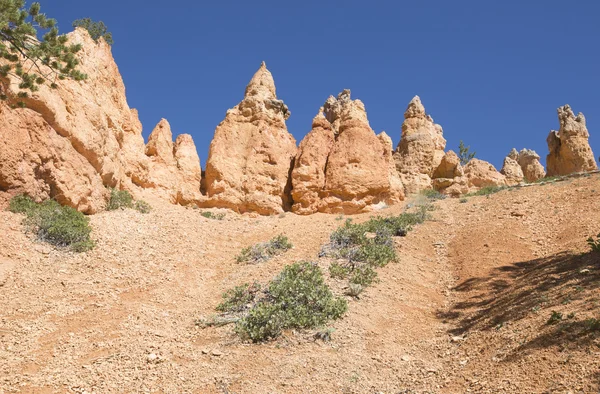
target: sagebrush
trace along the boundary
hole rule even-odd
[[[36,235],[39,240],[46,242],[58,247],[67,247],[76,252],[82,252],[90,250],[94,247],[94,243],[90,236],[92,230],[89,224],[89,218],[73,208],[66,206],[62,206],[54,200],[47,200],[41,203],[37,203],[29,197],[24,195],[20,195],[12,198],[9,204],[9,210],[15,213],[21,213],[26,215],[24,222],[25,226]]]
[[[134,209],[141,213],[145,214],[151,212],[152,208],[148,203],[142,200],[135,201],[132,195],[128,191],[124,190],[119,190],[112,188],[114,189],[110,189],[110,197],[106,209],[109,211],[123,209]]]
[[[299,262],[285,267],[282,271],[270,284],[262,299],[258,300],[245,316],[236,323],[235,331],[243,337],[255,342],[259,342],[274,338],[280,335],[283,330],[294,328],[313,328],[322,326],[331,320],[339,319],[347,310],[347,301],[340,297],[335,297],[325,282],[320,268],[315,264],[308,262]]]
[[[249,263],[257,263],[265,261],[275,256],[279,255],[292,248],[293,246],[287,237],[282,234],[280,234],[269,241],[250,246],[243,249],[240,254],[236,257],[236,261],[240,263],[244,262]]]

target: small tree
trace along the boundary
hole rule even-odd
[[[470,146],[465,146],[463,141],[461,140],[459,144],[459,152],[460,164],[463,165],[463,166],[467,164],[475,157],[476,153],[475,151],[471,152],[470,151]]]
[[[89,33],[92,39],[97,42],[102,37],[108,45],[112,45],[114,42],[112,37],[112,33],[108,32],[107,26],[101,21],[97,22],[94,21],[89,18],[85,18],[76,20],[72,24],[74,28],[81,27],[86,29]]]
[[[32,3],[29,9],[25,9],[25,0],[0,0],[0,99],[4,100],[9,99],[9,94],[7,76],[17,77],[20,81],[17,97],[21,99],[28,97],[28,91],[33,92],[38,90],[40,85],[49,82],[52,88],[57,88],[56,81],[68,78],[76,80],[87,79],[86,75],[76,70],[79,62],[75,55],[81,49],[81,45],[67,45],[67,36],[59,35],[55,20],[40,12],[40,3],[36,2]],[[38,40],[38,33],[43,33],[42,38]],[[24,107],[23,101],[17,103]]]

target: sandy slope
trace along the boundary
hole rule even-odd
[[[407,237],[396,240],[401,260],[379,271],[381,281],[366,291],[360,300],[349,300],[349,311],[344,319],[330,325],[336,329],[331,342],[313,341],[312,332],[288,332],[277,341],[261,345],[242,344],[229,327],[198,329],[194,322],[213,313],[223,291],[238,284],[255,280],[267,283],[285,265],[298,260],[317,260],[318,251],[341,221],[334,215],[251,217],[228,213],[224,221],[205,219],[198,210],[151,202],[156,209],[148,216],[132,211],[102,213],[91,217],[98,248],[84,255],[69,254],[30,240],[23,234],[19,215],[0,213],[0,393],[89,393],[136,392],[193,393],[343,393],[582,392],[600,391],[600,334],[587,331],[584,320],[593,316],[600,318],[600,258],[586,253],[585,238],[600,231],[600,176],[596,176],[502,192],[489,197],[473,197],[465,204],[453,198],[435,203],[434,219],[416,228]],[[289,253],[258,265],[239,265],[234,259],[242,248],[281,233],[286,234],[295,246]],[[545,325],[552,311],[562,312],[565,318],[559,325]],[[386,216],[402,212],[403,206],[382,210]],[[365,220],[371,215],[359,215],[354,220]],[[342,284],[331,281],[334,290]]]

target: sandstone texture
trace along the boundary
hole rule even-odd
[[[167,197],[170,202],[184,205],[197,203],[203,200],[200,190],[201,180],[201,171],[200,162],[195,145],[191,136],[187,134],[180,134],[174,144],[170,125],[167,120],[162,119],[150,135],[145,152],[149,159],[150,169],[148,179],[148,183],[144,184],[144,188],[154,189],[162,195]]]
[[[405,119],[402,126],[402,133],[400,142],[394,154],[395,163],[405,188],[406,194],[415,193],[421,190],[431,188],[433,175],[445,154],[446,141],[443,136],[442,127],[434,122],[431,116],[427,115],[424,107],[419,97],[415,96],[409,104],[404,116]]]
[[[77,55],[80,61],[79,70],[89,77],[84,81],[63,80],[59,82],[57,90],[45,85],[24,100],[25,108],[14,109],[5,103],[0,104],[0,190],[6,194],[26,193],[38,200],[55,198],[62,204],[74,207],[86,213],[95,213],[104,207],[108,194],[106,186],[129,190],[135,195],[147,186],[156,184],[157,175],[151,173],[165,171],[162,166],[176,166],[176,161],[162,162],[167,155],[164,150],[168,144],[164,140],[152,142],[148,150],[150,157],[162,157],[154,162],[147,156],[140,122],[136,110],[130,109],[127,103],[123,81],[112,56],[110,47],[101,39],[97,44],[84,29],[77,29],[68,35],[69,42],[81,44],[83,48]],[[18,101],[14,96],[18,90],[19,79],[10,76],[0,80],[9,95],[8,104]],[[167,184],[161,184],[162,191],[156,196],[169,200],[180,193],[181,186],[171,179]]]
[[[517,160],[522,170],[524,177],[527,182],[534,182],[545,177],[546,176],[546,172],[543,166],[540,162],[540,157],[534,150],[524,149],[519,152]]]
[[[524,174],[522,169],[518,161],[518,152],[514,148],[510,153],[505,159],[500,173],[505,176],[507,185],[512,186],[519,184],[524,181]]]
[[[289,177],[297,151],[295,138],[287,131],[285,121],[291,114],[283,101],[277,99],[275,85],[272,75],[263,63],[247,86],[244,99],[235,107],[227,111],[226,117],[217,127],[210,148],[205,175],[206,186],[208,197],[207,206],[229,208],[238,212],[255,212],[265,215],[283,212],[291,207],[291,199]]]
[[[351,214],[374,209],[377,205],[397,203],[404,198],[403,188],[392,159],[392,141],[384,132],[377,136],[369,125],[364,104],[359,100],[352,100],[350,90],[345,90],[336,97],[331,96],[326,102],[313,122],[313,128],[301,143],[292,176],[293,211],[300,214],[308,214],[316,212],[341,213]]]
[[[458,155],[453,151],[448,151],[443,157],[438,167],[433,174],[433,178],[432,185],[434,189],[452,196],[458,196],[469,192],[467,180],[464,176],[464,169],[461,164]]]
[[[547,139],[549,149],[549,153],[547,157],[547,176],[567,175],[572,173],[593,171],[598,169],[595,158],[588,141],[589,136],[584,115],[580,112],[576,117],[568,104],[557,109],[560,128],[559,131],[551,131]]]
[[[464,167],[465,176],[471,189],[475,188],[479,189],[480,188],[492,186],[504,186],[507,184],[505,176],[498,172],[492,164],[485,161],[474,158]]]

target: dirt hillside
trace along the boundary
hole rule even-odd
[[[285,265],[302,260],[318,261],[320,248],[343,222],[337,215],[298,216],[290,213],[266,217],[243,216],[227,211],[223,221],[201,217],[202,211],[149,200],[154,209],[147,216],[132,210],[105,212],[90,216],[97,248],[84,254],[68,253],[38,242],[23,232],[22,216],[2,210],[0,216],[0,393],[505,393],[596,393],[600,391],[600,329],[591,327],[589,318],[600,319],[600,256],[590,253],[585,239],[600,232],[600,174],[508,190],[487,196],[435,201],[431,219],[395,241],[401,259],[379,270],[379,282],[365,291],[358,300],[350,298],[347,316],[329,325],[335,330],[329,343],[313,339],[314,331],[288,331],[278,340],[262,344],[243,343],[229,326],[201,329],[195,321],[213,314],[224,290],[249,281],[269,282]],[[236,263],[235,258],[242,248],[284,233],[295,248],[267,262],[254,265]],[[400,214],[406,206],[395,206],[377,212],[382,215]],[[547,324],[553,312],[562,316],[554,324]],[[372,214],[353,216],[356,222],[368,219]],[[342,286],[327,277],[336,292]]]

